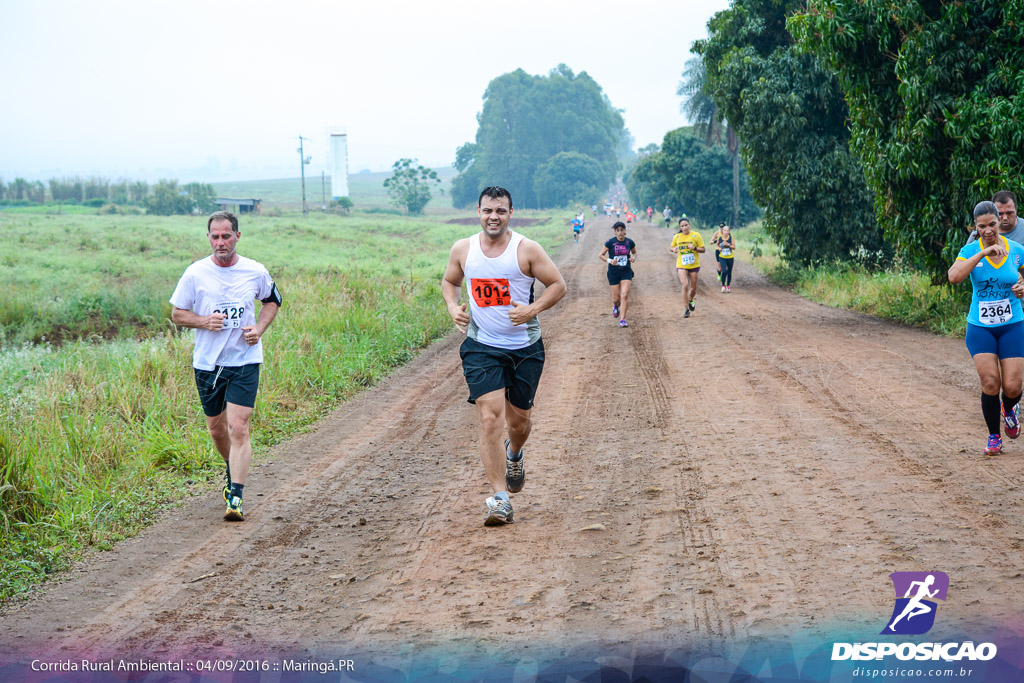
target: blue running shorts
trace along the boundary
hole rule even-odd
[[[980,326],[968,323],[965,341],[969,352],[972,357],[980,353],[987,353],[994,354],[1001,359],[1024,357],[1024,321],[993,327]]]

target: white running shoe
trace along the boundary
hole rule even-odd
[[[510,502],[492,497],[487,497],[486,502],[488,512],[484,522],[484,526],[498,526],[513,522],[513,510]]]

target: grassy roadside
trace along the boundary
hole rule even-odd
[[[789,288],[799,295],[825,305],[857,311],[909,325],[924,328],[936,334],[962,338],[966,330],[966,312],[970,299],[970,286],[964,285],[951,289],[945,286],[932,286],[928,278],[909,269],[896,267],[886,270],[873,270],[855,263],[801,268],[788,265],[782,260],[777,246],[769,240],[758,222],[735,232],[739,258],[752,264],[775,283]],[[751,256],[756,244],[762,253],[755,258]]]
[[[106,548],[154,520],[160,508],[185,496],[211,493],[210,482],[221,473],[220,461],[207,437],[190,370],[191,332],[177,333],[168,322],[170,292],[187,263],[209,254],[203,218],[11,214],[0,213],[0,237],[8,247],[0,261],[0,275],[8,293],[0,305],[4,344],[0,354],[0,601],[23,593],[50,573],[65,567],[89,547]],[[452,328],[441,303],[439,283],[451,244],[477,228],[447,223],[437,217],[353,216],[314,215],[242,219],[240,253],[265,263],[281,288],[286,303],[265,339],[265,363],[253,427],[257,456],[365,387],[371,386]],[[534,214],[543,222],[521,231],[550,248],[565,240],[564,221]],[[34,334],[64,325],[69,332],[59,343],[52,337],[35,343]],[[93,321],[114,327],[89,334]]]

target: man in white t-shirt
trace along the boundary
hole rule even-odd
[[[226,463],[226,481],[222,494],[227,506],[224,518],[229,521],[243,521],[242,494],[252,455],[249,426],[258,388],[260,366],[263,361],[261,337],[275,317],[281,304],[281,296],[266,268],[257,262],[237,254],[236,247],[241,237],[236,216],[226,211],[217,211],[208,218],[208,236],[213,255],[191,264],[179,281],[170,300],[173,307],[171,319],[176,325],[196,329],[193,364],[198,391],[213,442]],[[257,317],[255,300],[262,302]]]
[[[513,522],[513,512],[508,494],[520,491],[526,481],[522,449],[531,431],[531,413],[544,362],[544,349],[537,315],[557,303],[566,293],[566,284],[555,265],[540,245],[508,229],[513,210],[510,193],[500,186],[483,189],[477,203],[482,231],[469,238],[455,242],[441,283],[443,297],[455,326],[468,336],[459,350],[469,390],[469,402],[477,405],[480,422],[480,453],[493,494],[485,500],[488,509],[484,525],[495,526]],[[469,305],[459,302],[465,280],[469,281]],[[546,288],[540,297],[534,300],[534,282],[539,280]],[[502,431],[507,427],[509,437],[502,446]]]

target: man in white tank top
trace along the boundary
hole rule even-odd
[[[488,510],[484,525],[495,526],[513,522],[513,512],[508,494],[520,491],[525,481],[523,447],[530,433],[533,402],[543,367],[544,351],[537,314],[555,305],[566,293],[566,284],[554,263],[539,244],[508,229],[513,209],[510,193],[502,187],[485,187],[477,202],[482,231],[473,236],[456,242],[451,251],[448,265],[441,284],[443,296],[455,326],[467,336],[460,350],[464,372],[470,392],[469,401],[477,406],[480,420],[480,453],[493,494],[485,500]],[[546,287],[542,295],[534,299],[534,284],[538,280]],[[468,304],[460,301],[464,280],[468,286]],[[509,436],[501,446],[505,426]]]

